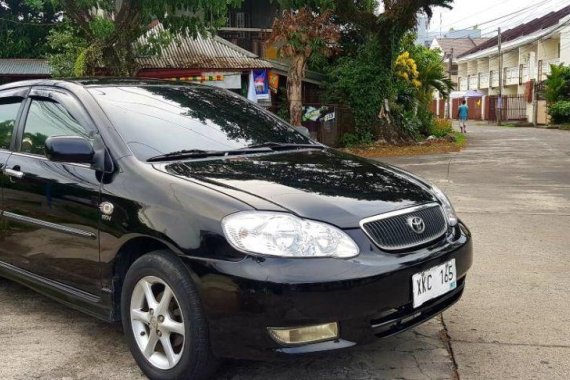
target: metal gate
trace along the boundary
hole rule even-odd
[[[501,109],[501,119],[504,121],[510,121],[527,120],[527,102],[524,95],[516,95],[512,96],[502,96],[502,107],[499,105],[499,96],[489,96],[488,120],[493,121],[497,121],[499,109]]]

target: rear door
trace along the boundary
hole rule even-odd
[[[4,216],[3,188],[7,177],[1,174],[5,170],[5,166],[11,153],[10,149],[13,144],[13,140],[15,136],[15,131],[16,123],[21,113],[24,104],[25,96],[30,88],[20,88],[0,92],[0,245],[6,233],[7,225]],[[10,251],[0,251],[0,263],[14,264],[16,260]]]
[[[100,176],[97,172],[86,165],[51,162],[44,155],[44,141],[51,136],[80,136],[90,139],[95,131],[86,113],[77,99],[68,93],[53,89],[32,89],[23,112],[23,119],[18,128],[15,146],[5,165],[8,179],[4,181],[4,206],[5,232],[0,245],[0,255],[9,256],[15,265],[36,275],[95,294],[99,293],[100,289],[98,233]]]

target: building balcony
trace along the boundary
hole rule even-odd
[[[491,88],[495,88],[499,87],[499,77],[498,72],[493,71],[489,73],[490,77],[490,82]]]
[[[471,90],[477,90],[478,86],[478,76],[476,75],[471,75],[468,79],[468,89]]]
[[[466,78],[460,78],[459,83],[459,91],[467,91],[468,89],[468,79]]]
[[[490,78],[490,74],[488,73],[479,73],[479,89],[487,89],[489,88]]]
[[[530,67],[527,63],[527,65],[521,65],[521,71],[520,76],[522,80],[522,83],[526,83],[526,82],[530,81],[531,77],[530,72]]]
[[[520,80],[519,75],[519,67],[509,67],[504,69],[504,85],[518,85]]]
[[[559,65],[560,63],[560,58],[553,58],[555,59],[541,60],[539,61],[538,70],[539,70],[538,77],[539,81],[543,81],[546,80],[548,75],[550,75],[551,71],[551,65]]]

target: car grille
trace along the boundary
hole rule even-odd
[[[362,220],[360,224],[362,228],[372,241],[382,249],[387,250],[400,250],[407,249],[429,243],[441,237],[447,232],[447,224],[443,210],[439,204],[434,203],[426,205],[396,211]],[[423,232],[419,233],[413,230],[409,221],[417,216],[423,220],[425,228]]]

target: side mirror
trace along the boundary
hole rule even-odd
[[[85,164],[92,164],[95,152],[90,142],[86,138],[75,136],[54,136],[46,139],[44,148],[46,157],[51,161],[58,162],[78,163]]]

